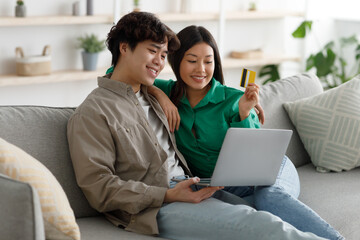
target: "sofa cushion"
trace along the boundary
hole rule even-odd
[[[334,172],[322,173],[316,172],[314,165],[310,163],[297,169],[299,174],[301,185],[301,191],[299,199],[304,203],[310,207],[316,212],[337,230],[347,239],[359,239],[360,233],[359,222],[360,210],[359,206],[360,198],[360,181],[358,181],[360,174],[360,168],[352,169],[354,170],[338,173]]]
[[[45,228],[45,234],[47,239],[80,239],[80,233],[78,225],[76,224],[75,217],[67,198],[61,186],[51,172],[41,163],[19,148],[11,144],[0,138],[0,173],[8,176],[13,179],[28,183],[35,188],[39,197]]]
[[[24,150],[43,164],[52,172],[63,188],[69,200],[71,206],[74,211],[76,217],[97,216],[100,214],[92,208],[90,206],[76,182],[68,147],[66,132],[68,119],[74,111],[74,108],[62,108],[34,106],[0,106],[0,137]]]
[[[313,97],[292,102],[285,103],[284,106],[288,113],[298,132],[305,147],[318,171],[327,171],[331,170],[335,171],[350,170],[360,165],[360,74],[357,77],[335,88]]]
[[[315,75],[307,74],[301,74],[285,78],[267,85],[262,86],[260,90],[260,103],[264,109],[266,118],[265,123],[262,127],[265,128],[290,129],[294,131],[286,154],[293,162],[297,167],[310,162],[310,158],[305,149],[294,126],[288,116],[282,105],[284,102],[293,101],[318,94],[323,92],[323,89],[319,80]]]

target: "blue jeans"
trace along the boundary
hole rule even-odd
[[[344,239],[341,235],[310,208],[297,199],[300,192],[300,184],[297,171],[290,159],[285,156],[275,183],[274,185],[262,187],[226,187],[224,190],[236,195],[242,197],[252,204],[256,209],[269,212],[277,216],[303,232],[311,232],[319,236],[329,239]]]
[[[214,196],[197,204],[181,202],[177,202],[163,205],[160,210],[157,216],[157,221],[159,229],[159,236],[171,239],[192,239],[196,240],[241,239],[261,240],[266,239],[286,240],[315,239],[323,239],[311,233],[306,233],[299,230],[270,213],[263,211],[258,211],[251,207],[243,204],[243,200],[237,196],[228,192],[222,190],[215,193]],[[176,183],[172,182],[170,186],[175,186]]]

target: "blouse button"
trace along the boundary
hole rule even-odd
[[[130,129],[127,128],[126,131],[128,134],[130,131]]]

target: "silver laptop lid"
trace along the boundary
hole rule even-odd
[[[237,128],[229,128],[226,134],[211,180],[211,186],[255,186],[270,185],[274,184],[280,168],[282,161],[287,149],[292,134],[292,130],[276,129],[259,129]]]

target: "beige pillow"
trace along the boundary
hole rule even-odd
[[[318,171],[325,172],[332,170],[338,172],[344,170],[349,170],[354,168],[360,166],[360,74],[353,79],[335,88],[318,95],[308,98],[292,102],[285,103],[284,106],[291,120],[295,126],[304,145]]]
[[[0,138],[0,173],[4,174],[13,179],[29,183],[32,186],[36,189],[39,196],[44,222],[46,239],[80,239],[80,233],[79,228],[75,220],[74,212],[71,208],[65,193],[61,186],[51,172],[41,163],[19,148],[11,144]]]

